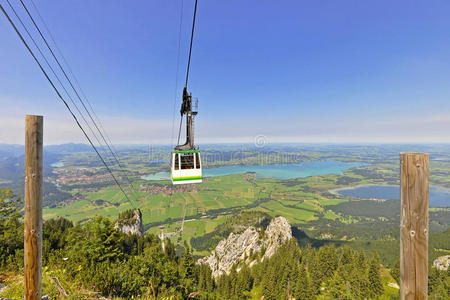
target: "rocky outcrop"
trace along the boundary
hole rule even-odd
[[[436,268],[442,271],[446,271],[450,266],[450,255],[445,255],[447,256],[441,256],[434,260],[433,265]]]
[[[133,235],[143,235],[144,231],[142,220],[142,214],[140,210],[138,209],[133,210],[135,211],[127,211],[119,215],[119,219],[116,222],[114,228],[126,234]]]
[[[258,262],[270,257],[274,254],[280,246],[292,238],[292,233],[290,223],[283,217],[277,217],[271,221],[265,230],[261,228],[257,228],[250,226],[241,233],[230,233],[227,239],[220,241],[211,255],[200,259],[197,263],[202,264],[206,264],[211,268],[213,277],[217,277],[223,274],[229,274],[233,266],[241,262],[243,262],[251,266]],[[263,255],[256,258],[254,254],[261,252],[265,251]]]
[[[266,250],[263,258],[267,258],[272,256],[280,246],[292,238],[292,233],[291,226],[285,217],[278,217],[273,219],[268,226],[265,231],[265,236],[264,243]]]

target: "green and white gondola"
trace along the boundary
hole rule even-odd
[[[202,181],[202,167],[200,155],[200,150],[192,150],[180,151],[174,150],[172,153],[172,159],[171,180],[174,185],[180,184],[201,183]]]

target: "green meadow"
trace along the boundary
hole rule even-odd
[[[166,233],[177,231],[181,226],[184,211],[186,212],[183,233],[174,235],[170,238],[177,243],[190,243],[190,238],[200,236],[212,231],[234,213],[244,210],[256,210],[265,212],[272,216],[284,216],[293,224],[303,224],[318,219],[317,213],[321,213],[326,205],[342,203],[343,199],[322,197],[321,192],[336,186],[332,184],[323,185],[323,178],[310,177],[302,179],[302,184],[290,185],[281,180],[267,179],[256,179],[252,174],[237,174],[208,178],[201,184],[196,186],[197,192],[182,192],[153,194],[142,192],[133,195],[129,193],[130,202],[126,199],[118,188],[113,186],[102,188],[96,192],[83,193],[84,199],[62,206],[51,208],[45,208],[43,213],[44,219],[64,217],[76,222],[82,222],[99,215],[115,219],[119,213],[127,209],[138,208],[142,211],[144,227],[150,232],[155,234],[160,232],[160,226],[164,224]],[[166,181],[155,182],[145,181],[138,181],[135,186],[158,184],[171,184]],[[327,212],[326,216],[331,219],[339,217],[331,212]],[[316,190],[312,191],[310,185],[316,186]]]
[[[165,233],[171,233],[170,238],[176,245],[190,245],[191,238],[198,237],[211,232],[230,217],[241,211],[262,211],[273,217],[284,216],[295,226],[316,238],[330,233],[330,227],[338,238],[346,238],[350,229],[345,226],[353,226],[354,236],[364,236],[373,227],[367,224],[377,224],[381,226],[390,226],[395,223],[395,218],[384,216],[385,212],[378,216],[357,216],[348,212],[346,207],[338,209],[333,207],[342,207],[349,199],[331,191],[335,189],[362,184],[398,184],[398,170],[395,164],[380,163],[349,169],[339,175],[333,174],[285,180],[264,178],[264,179],[255,178],[254,173],[228,175],[206,178],[202,184],[195,185],[195,191],[185,192],[177,189],[173,192],[150,193],[146,192],[128,193],[130,202],[116,186],[104,187],[95,192],[87,192],[80,188],[72,188],[72,194],[82,194],[81,200],[77,200],[61,206],[44,209],[43,215],[45,219],[64,217],[76,222],[83,222],[99,215],[115,219],[120,212],[138,207],[142,212],[144,228],[147,232],[159,234],[163,225]],[[171,187],[170,181],[147,181],[139,179],[133,182],[136,187],[158,188],[162,186]],[[442,220],[448,212],[433,208],[429,210],[437,215],[432,221],[442,227]],[[437,171],[434,176],[436,181],[445,180]],[[185,220],[182,235],[180,231],[184,213]],[[196,255],[206,254],[193,249]],[[354,227],[356,223],[359,227]]]

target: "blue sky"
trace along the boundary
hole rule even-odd
[[[196,124],[197,142],[251,142],[257,135],[264,135],[270,142],[450,142],[450,1],[297,1],[235,0],[223,1],[199,0],[190,79],[190,90],[200,101],[200,111]],[[116,143],[172,143],[173,110],[176,92],[176,128],[179,118],[180,94],[184,80],[194,0],[183,0],[183,15],[181,49],[177,92],[175,88],[181,0],[149,1],[35,1],[37,6],[111,138]],[[0,103],[5,117],[0,120],[0,143],[23,143],[23,116],[28,113],[45,115],[45,143],[85,142],[82,135],[5,19],[0,17],[0,51],[2,58],[0,66]],[[18,1],[11,1],[24,17]],[[6,1],[0,0],[1,5],[7,7]]]

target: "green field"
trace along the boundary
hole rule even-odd
[[[139,178],[141,174],[163,170],[164,165],[152,166],[141,163],[145,160],[134,152],[126,152],[121,158],[125,169],[135,174],[132,179],[134,185],[150,192],[138,192],[134,194],[125,189],[131,201],[125,198],[122,192],[111,183],[103,186],[94,184],[85,186],[66,185],[62,188],[74,195],[73,199],[60,206],[44,208],[44,219],[64,217],[76,222],[83,222],[99,215],[115,219],[119,213],[129,209],[138,208],[142,211],[144,227],[147,232],[160,233],[160,226],[164,226],[165,233],[173,233],[170,238],[177,245],[190,245],[191,238],[198,237],[211,232],[228,218],[241,211],[262,211],[273,217],[284,216],[295,226],[315,238],[327,236],[343,240],[374,237],[385,239],[392,236],[392,232],[372,232],[377,226],[395,228],[398,221],[395,216],[389,214],[390,207],[384,206],[378,215],[357,215],[347,212],[345,204],[350,200],[331,191],[335,189],[363,184],[399,184],[398,149],[386,147],[367,152],[367,148],[350,148],[322,147],[301,153],[289,162],[325,159],[331,159],[349,162],[365,162],[365,166],[349,169],[338,175],[325,175],[285,180],[271,179],[258,179],[252,174],[240,174],[206,178],[202,184],[195,185],[195,189],[183,189],[166,192],[173,188],[169,181],[146,181]],[[255,162],[266,154],[252,151],[244,152],[243,158],[231,154],[229,161],[210,161],[208,157],[213,157],[216,153],[212,150],[210,155],[206,152],[203,158],[206,166],[230,165]],[[444,161],[430,161],[430,184],[448,186],[450,169],[450,162]],[[63,161],[67,169],[82,167],[98,167],[95,161],[95,156],[78,154],[65,157]],[[448,226],[445,220],[448,211],[431,208],[430,224],[442,231]],[[164,158],[164,151],[160,150],[155,158],[159,159]],[[275,150],[266,156],[276,158],[279,152]],[[180,235],[184,211],[185,215],[184,230]],[[152,189],[160,191],[152,193]],[[340,206],[340,210],[332,209]],[[300,152],[285,152],[289,154]]]
[[[335,186],[329,182],[325,185],[321,184],[327,178],[317,177],[311,177],[303,180],[303,185],[288,186],[283,181],[268,179],[256,179],[250,174],[238,174],[208,178],[201,184],[196,186],[198,191],[192,192],[178,192],[171,194],[152,194],[140,191],[137,195],[138,201],[128,201],[117,187],[106,187],[94,192],[83,193],[84,199],[63,206],[51,208],[45,208],[43,213],[44,219],[60,217],[65,217],[75,222],[83,222],[97,215],[115,218],[120,212],[132,208],[138,208],[142,210],[144,227],[151,233],[159,233],[159,226],[164,224],[166,233],[175,231],[180,228],[184,209],[186,213],[183,234],[170,237],[174,242],[189,243],[191,237],[196,237],[212,231],[229,216],[241,210],[258,210],[266,212],[272,216],[285,216],[292,224],[303,224],[318,219],[316,214],[324,210],[323,206],[340,203],[346,200],[335,198],[321,197],[320,190],[324,191]],[[305,191],[302,186],[315,186],[318,192]],[[151,185],[155,182],[139,181],[136,185]],[[134,199],[131,194],[129,199]],[[331,216],[329,211],[326,216]],[[168,181],[162,184],[170,184]]]

